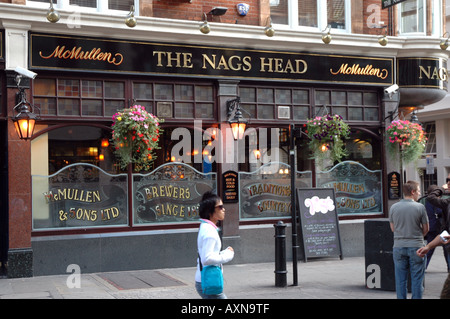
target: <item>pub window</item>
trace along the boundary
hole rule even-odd
[[[204,131],[195,131],[191,128],[183,127],[181,132],[175,128],[164,128],[163,134],[160,137],[160,141],[159,145],[161,149],[157,153],[157,158],[154,164],[155,167],[166,163],[175,162],[182,162],[190,166],[200,172],[205,173],[215,172],[217,168],[217,164],[220,160],[215,156],[218,156],[216,145],[215,137],[211,137]],[[201,138],[201,146],[194,140],[197,133]],[[202,129],[214,130],[214,127],[207,127]],[[176,139],[172,138],[173,134],[178,137]],[[182,134],[181,137],[178,133]]]
[[[39,78],[34,81],[33,86],[34,104],[41,109],[41,114],[44,118],[57,117],[65,117],[70,118],[79,117],[83,118],[96,117],[104,118],[109,120],[117,111],[134,103],[144,106],[146,110],[161,118],[168,119],[214,119],[216,115],[214,110],[215,104],[213,85],[205,84],[161,83],[138,81],[134,82],[128,81],[112,81],[88,79],[55,78]]]
[[[437,172],[436,167],[433,171],[433,174],[428,174],[426,169],[421,169],[419,170],[422,183],[423,195],[428,195],[428,188],[432,185],[437,185],[438,181],[437,176]]]
[[[114,11],[118,11],[122,14],[130,10],[131,5],[134,5],[135,9],[135,15],[138,15],[139,9],[139,0],[55,0],[53,1],[55,9],[62,9],[72,11],[84,11],[103,12],[114,13]],[[49,0],[27,0],[27,5],[35,7],[42,7],[49,8]]]
[[[423,0],[411,0],[404,3],[401,3],[399,12],[400,16],[400,31],[402,34],[407,33],[418,33],[425,34],[425,22],[426,18],[425,16],[426,12],[425,1]]]
[[[399,33],[403,35],[431,35],[439,37],[445,32],[442,29],[443,20],[442,9],[444,7],[441,0],[428,1],[422,0],[409,0],[399,4],[398,16],[399,20]]]
[[[115,160],[112,148],[110,144],[111,132],[105,127],[82,125],[67,125],[67,126],[51,129],[47,132],[34,139],[32,144],[33,150],[33,168],[38,175],[50,175],[71,164],[80,163],[92,164],[100,168],[109,173],[116,173],[118,170],[115,164]]]
[[[75,79],[51,79],[41,78],[35,80],[33,88],[34,104],[41,109],[41,116],[82,117],[110,117],[119,109],[125,107],[125,82],[121,81],[83,80]]]
[[[252,118],[263,120],[276,119],[283,119],[306,120],[310,114],[310,90],[308,89],[285,88],[247,87],[241,86],[239,89],[242,109],[244,109],[244,113]]]
[[[424,154],[431,155],[436,155],[436,127],[435,122],[427,122],[429,123],[424,123],[423,126],[427,139],[426,145],[425,149]]]
[[[346,148],[349,154],[345,159],[346,160],[355,161],[363,165],[368,169],[373,170],[377,170],[381,169],[381,154],[382,144],[381,140],[377,138],[373,135],[357,130],[351,133],[351,139],[346,140]]]
[[[344,120],[353,121],[365,121],[378,122],[380,118],[378,103],[378,97],[376,92],[347,91],[323,90],[315,90],[315,115],[320,116],[328,112],[341,115]]]
[[[201,119],[214,119],[215,115],[214,108],[214,87],[210,85],[176,84],[159,84],[155,84],[155,92],[156,116],[167,119],[171,118],[180,119],[192,119],[196,118]]]
[[[336,31],[350,32],[351,20],[351,2],[348,0],[329,0],[325,1],[319,0],[271,0],[270,3],[271,16],[272,22],[280,27],[284,25],[294,29],[300,28],[304,29],[312,28],[324,30],[328,25]]]

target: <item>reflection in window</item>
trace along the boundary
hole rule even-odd
[[[271,16],[272,22],[276,24],[288,24],[288,0],[270,0],[270,4]]]
[[[351,139],[346,140],[346,148],[349,153],[345,160],[355,161],[363,165],[367,168],[371,170],[377,170],[381,169],[381,145],[382,141],[367,133],[362,131],[356,131],[351,134]]]
[[[401,33],[425,33],[425,22],[424,24],[425,16],[425,7],[424,0],[412,0],[405,2],[401,3],[400,10],[400,25]]]
[[[298,4],[298,9],[299,15],[298,20],[299,26],[316,27],[318,27],[318,19],[317,0],[306,0],[304,1],[300,1]]]
[[[114,157],[109,142],[111,136],[110,132],[97,127],[87,126],[66,126],[48,132],[48,155],[49,175],[54,173],[66,166],[70,164],[79,163],[88,163],[98,166],[108,172],[115,172],[114,165]]]
[[[351,25],[351,13],[350,15],[351,5],[349,0],[270,0],[270,13],[273,24],[288,25],[292,28],[318,28],[319,30],[323,30],[328,26],[334,29],[351,31],[347,28]]]
[[[126,11],[130,9],[131,5],[134,5],[135,0],[108,0],[108,9]]]
[[[214,127],[203,128],[208,130],[209,133],[196,131],[196,132],[191,128],[183,128],[178,129],[174,128],[165,128],[162,135],[160,135],[160,140],[159,144],[160,148],[157,152],[157,156],[156,161],[152,164],[157,167],[162,164],[172,162],[182,162],[191,166],[197,170],[204,173],[215,172],[217,163],[220,160],[215,156],[219,156],[216,152],[216,148],[217,148],[219,136],[215,135],[212,136],[208,134],[214,132]],[[200,136],[202,143],[200,148],[197,141],[195,140],[196,136]]]
[[[138,13],[139,9],[138,1],[134,0],[68,0],[70,1],[53,0],[54,6],[59,9],[74,10],[84,10],[107,11],[111,10],[128,11],[130,10],[131,5],[134,5],[137,13]],[[49,2],[48,0],[27,0],[27,5],[42,7],[47,7],[48,9]]]
[[[423,126],[427,139],[426,146],[424,153],[427,154],[436,154],[436,127],[435,122],[431,122],[429,123],[425,123]]]
[[[420,170],[421,172],[420,176],[422,181],[422,185],[423,192],[422,190],[423,195],[427,195],[429,192],[428,193],[428,188],[432,185],[437,185],[438,181],[436,168],[435,167],[433,174],[428,174],[426,169],[422,169]]]
[[[341,29],[345,29],[346,25],[345,24],[345,1],[343,0],[327,0],[327,20],[329,25],[333,28]]]
[[[95,8],[97,4],[96,2],[98,2],[95,0],[70,0],[69,4],[71,5],[75,5],[83,7],[86,7]]]

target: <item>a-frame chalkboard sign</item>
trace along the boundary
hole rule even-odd
[[[339,228],[334,189],[330,188],[297,188],[297,196],[303,241],[305,262],[308,258],[323,257],[331,257],[335,256],[343,259],[340,237]]]

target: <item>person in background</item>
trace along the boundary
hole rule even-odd
[[[425,240],[429,243],[435,239],[437,235],[438,235],[444,230],[443,223],[443,214],[441,208],[433,205],[427,198],[427,196],[423,196],[419,201],[421,203],[426,207],[427,214],[429,221],[429,231],[425,237]],[[433,254],[436,248],[432,248],[428,250],[426,264],[426,268],[427,268],[431,260]],[[447,267],[449,270],[449,255],[445,249],[443,251],[445,260],[446,260]],[[430,185],[427,190],[427,194],[429,194],[439,186],[435,185]]]
[[[446,184],[445,184],[441,187],[446,190],[450,190],[450,175],[449,173],[446,179]]]
[[[430,242],[424,247],[421,248],[416,251],[417,255],[422,258],[426,256],[428,252],[432,249],[435,249],[437,246],[446,244],[446,247],[444,247],[444,251],[450,249],[450,245],[446,243],[450,240],[450,236],[445,236],[441,237],[439,234],[435,239]],[[440,298],[443,299],[450,299],[450,273],[449,273],[442,289]]]
[[[450,211],[450,197],[447,195],[450,195],[450,188],[444,189],[446,188],[437,187],[432,191],[428,194],[427,199],[432,205],[438,207],[442,209],[441,231],[445,230],[450,232],[450,217],[449,219]],[[450,178],[447,178],[447,185],[450,185]],[[450,272],[449,264],[447,271]],[[447,251],[447,257],[449,254],[447,249]]]
[[[406,299],[407,295],[407,291],[408,273],[411,277],[412,299],[421,299],[423,294],[423,281],[425,270],[426,257],[419,257],[415,252],[420,248],[424,246],[424,237],[427,233],[429,229],[428,219],[425,206],[417,202],[420,196],[420,186],[418,182],[414,181],[408,181],[403,186],[403,194],[404,198],[391,206],[389,213],[389,218],[391,229],[394,234],[393,256],[395,272],[396,291],[398,299]]]
[[[198,252],[200,259],[197,264],[197,270],[195,276],[195,284],[198,294],[204,299],[227,299],[226,295],[223,293],[216,295],[205,295],[202,290],[201,283],[201,279],[200,260],[203,266],[214,265],[221,265],[230,261],[234,258],[234,251],[232,247],[228,247],[224,250],[221,251],[222,243],[218,231],[217,223],[225,219],[225,210],[221,198],[217,195],[211,192],[206,192],[203,196],[199,206],[200,226],[197,240]]]

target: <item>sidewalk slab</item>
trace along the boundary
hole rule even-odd
[[[242,264],[234,264],[224,265],[224,291],[229,299],[255,299],[259,300],[282,299],[396,299],[395,291],[384,291],[376,289],[368,289],[365,285],[365,260],[362,256],[342,259],[334,258],[310,260],[305,263],[300,261],[297,265],[298,269],[298,285],[293,287],[292,268],[292,262],[287,262],[287,287],[275,287],[274,263]],[[187,299],[192,300],[200,298],[196,291],[194,282],[196,267],[192,267],[87,274],[81,274],[79,288],[70,288],[70,275],[47,276],[13,279],[0,279],[0,299]],[[439,299],[443,284],[448,274],[444,258],[440,256],[440,252],[436,252],[425,275],[425,284],[424,299]]]

